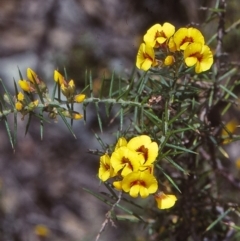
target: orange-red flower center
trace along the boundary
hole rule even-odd
[[[200,63],[203,58],[203,55],[198,52],[192,54],[188,57],[193,57],[197,58]]]
[[[121,164],[126,164],[129,168],[133,170],[133,167],[131,163],[128,158],[124,157],[123,157],[121,161],[123,163]]]
[[[145,145],[140,146],[136,151],[139,152],[141,152],[143,155],[145,160],[149,159],[148,158],[148,149],[143,146]]]
[[[135,185],[139,185],[145,187],[146,187],[146,183],[142,180],[137,180],[130,183],[130,185],[131,187]]]
[[[180,46],[184,44],[186,42],[192,42],[190,43],[194,42],[193,38],[191,37],[186,37],[181,41]]]
[[[152,57],[146,53],[143,53],[144,58],[147,59],[151,59],[149,60],[153,61]]]
[[[164,32],[162,31],[157,31],[155,37],[155,38],[162,37],[167,38]]]

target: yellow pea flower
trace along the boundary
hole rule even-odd
[[[127,146],[127,141],[124,137],[120,137],[118,140],[118,141],[115,147],[115,151],[121,147],[123,146]]]
[[[143,163],[142,161],[141,165],[147,166],[152,164],[156,159],[158,155],[158,146],[156,142],[152,142],[151,138],[149,136],[145,135],[141,135],[136,137],[135,137],[130,140],[127,145],[127,148],[142,154],[141,156],[143,157]]]
[[[30,80],[33,84],[36,83],[38,84],[39,82],[37,74],[30,68],[27,68],[27,76],[28,80]]]
[[[173,55],[169,55],[165,57],[164,61],[164,65],[166,66],[170,66],[174,64],[175,60],[174,56]]]
[[[35,234],[41,237],[45,237],[49,236],[50,232],[50,231],[47,226],[46,226],[42,224],[39,224],[35,226],[34,229]]]
[[[137,56],[136,65],[139,69],[141,69],[145,71],[149,70],[152,66],[156,66],[157,64],[156,60],[155,59],[155,55],[153,47],[144,43],[142,43],[139,48]]]
[[[110,162],[110,156],[107,154],[100,156],[100,165],[99,169],[98,174],[99,179],[103,181],[104,182],[110,178],[116,175],[117,174],[115,174]]]
[[[161,209],[166,209],[170,208],[174,206],[177,199],[175,195],[169,195],[162,193],[164,192],[160,192],[154,195],[154,196],[157,203],[158,208]]]
[[[122,176],[125,176],[130,173],[139,169],[140,165],[144,160],[142,155],[140,155],[136,152],[131,150],[125,146],[122,146],[112,153],[111,160],[111,164],[116,174],[117,173],[120,171]]]
[[[19,101],[23,101],[24,99],[24,94],[21,92],[19,92],[17,96],[17,100]]]
[[[207,45],[203,45],[199,43],[190,43],[184,51],[184,60],[187,66],[190,67],[195,65],[195,71],[196,73],[200,73],[204,71],[206,71],[210,69],[213,63],[213,55],[210,49]]]
[[[17,111],[21,111],[23,108],[23,104],[21,102],[17,101],[15,104],[15,107]]]
[[[81,113],[77,113],[73,112],[75,113],[71,113],[70,119],[71,118],[75,120],[79,120],[83,118],[83,115],[79,114]]]
[[[86,97],[86,95],[82,94],[78,94],[74,96],[74,102],[79,103],[83,102]]]
[[[240,169],[240,158],[238,158],[235,162],[236,167],[239,171]]]
[[[122,181],[114,181],[113,184],[114,188],[119,191],[122,191]]]
[[[66,117],[76,120],[79,120],[83,118],[83,114],[82,116],[80,113],[72,111],[64,110],[62,110],[62,114]]]
[[[203,36],[201,32],[197,29],[192,27],[188,28],[181,28],[177,31],[176,32],[173,37],[173,40],[176,45],[176,49],[179,51],[180,50],[185,50],[190,43],[199,43],[203,45],[204,45],[205,41]]]
[[[147,32],[144,36],[144,42],[152,47],[158,47],[165,43],[174,33],[175,31],[175,27],[171,24],[167,22],[162,25],[158,24],[153,25]]]
[[[177,47],[174,41],[173,37],[171,37],[168,42],[168,48],[170,51],[171,52],[176,52],[177,51]]]
[[[54,81],[58,83],[59,83],[60,86],[65,83],[65,79],[64,79],[63,75],[61,75],[56,69],[54,72]]]
[[[29,82],[25,80],[19,80],[19,82],[18,82],[20,87],[23,91],[30,92],[31,91],[31,87]]]
[[[152,194],[156,192],[158,188],[158,184],[156,178],[148,172],[140,171],[136,172],[132,172],[123,178],[122,183],[122,190],[126,192],[129,192],[129,195],[135,198],[139,195],[143,198],[145,198],[149,196],[149,194]]]
[[[238,122],[236,119],[233,119],[228,122],[227,123],[225,126],[225,127],[228,131],[228,132],[223,128],[221,133],[221,137],[225,140],[223,140],[223,144],[227,144],[231,142],[231,138],[228,133],[229,133],[233,134],[237,128]],[[226,138],[227,137],[229,138]]]

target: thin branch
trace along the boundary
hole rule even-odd
[[[112,207],[106,214],[106,218],[102,224],[101,229],[99,231],[97,236],[96,237],[95,241],[98,241],[100,237],[100,236],[104,230],[106,226],[109,222],[111,223],[113,227],[117,227],[116,226],[111,217],[111,215],[115,208],[119,203],[121,200],[122,196],[122,192],[123,191],[119,192],[118,199],[112,206]]]

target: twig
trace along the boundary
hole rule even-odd
[[[112,219],[111,218],[111,214],[114,210],[117,205],[118,205],[121,200],[122,196],[122,192],[119,192],[118,199],[112,206],[112,207],[106,214],[106,218],[102,224],[101,229],[99,231],[97,236],[96,237],[95,241],[98,241],[102,232],[103,232],[105,228],[109,221],[111,223],[113,227],[117,227],[116,226]]]
[[[220,2],[218,8],[222,10],[223,10],[218,13],[219,17],[219,21],[217,33],[217,40],[216,53],[217,61],[216,59],[217,71],[217,75],[219,75],[220,69],[220,58],[222,54],[222,49],[223,37],[225,33],[225,18],[226,4],[225,0],[220,0]]]

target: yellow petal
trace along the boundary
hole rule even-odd
[[[15,106],[16,110],[21,111],[23,107],[22,103],[18,101],[15,103]]]
[[[24,80],[19,80],[19,82],[18,82],[20,87],[23,91],[30,92],[31,89],[30,84],[28,81]]]
[[[139,185],[135,185],[131,187],[129,193],[129,195],[135,198],[138,197],[139,192],[140,190],[140,186]]]
[[[34,229],[35,234],[42,237],[45,237],[49,236],[50,231],[47,226],[40,224],[38,225],[36,225]]]
[[[75,120],[79,120],[83,118],[83,117],[84,116],[79,113],[72,113],[71,118]]]
[[[83,94],[79,94],[74,96],[74,100],[76,103],[80,103],[83,102],[86,97],[87,96]]]
[[[167,195],[162,192],[159,192],[159,193],[155,195],[155,199],[157,203],[158,208],[161,209],[166,209],[170,208],[174,206],[177,199],[175,195]]]
[[[17,96],[17,98],[19,101],[23,101],[24,99],[24,94],[21,92],[19,92]]]
[[[164,60],[164,65],[168,66],[172,66],[170,65],[174,64],[175,60],[174,56],[170,55],[168,55]]]
[[[65,81],[63,76],[56,70],[54,72],[54,78],[55,82],[59,83],[60,85],[61,86]]]
[[[118,190],[119,191],[123,190],[122,189],[122,181],[117,181],[113,182],[113,184],[114,188]]]
[[[115,147],[115,151],[121,147],[123,146],[127,146],[127,141],[124,137],[120,137],[118,140],[118,141]]]
[[[204,38],[202,34],[198,29],[190,27],[191,28],[181,28],[174,34],[173,38],[176,45],[177,50],[185,50],[190,43],[199,43],[203,45],[204,45]]]
[[[33,84],[36,83],[37,83],[38,77],[37,79],[37,75],[31,68],[27,68],[27,76],[28,80],[30,80]]]
[[[148,189],[142,186],[140,186],[139,192],[141,197],[144,198],[148,197],[149,196],[149,192]]]
[[[155,54],[152,46],[144,43],[142,43],[139,48],[137,56],[136,65],[138,68],[143,70],[146,71],[152,66],[155,66],[156,64],[155,58]]]
[[[185,57],[185,62],[188,67],[190,67],[196,64],[197,62],[197,58],[195,57],[187,57],[186,59]]]

